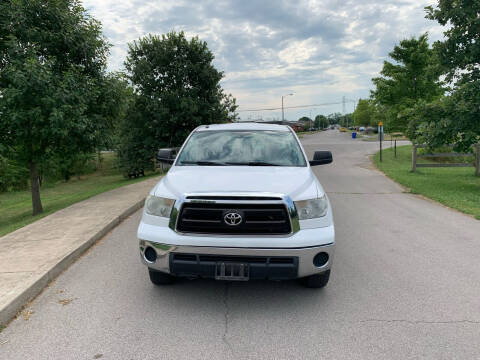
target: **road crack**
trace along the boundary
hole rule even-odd
[[[470,320],[465,319],[461,320],[441,321],[436,321],[416,320],[394,319],[365,319],[367,320],[363,320],[359,321],[362,323],[371,322],[395,323],[420,324],[459,324],[463,323],[472,324],[480,324],[480,321]]]
[[[222,336],[222,340],[224,343],[228,348],[232,354],[234,353],[232,345],[228,340],[229,321],[230,311],[228,303],[229,282],[225,282],[224,294],[223,299],[223,303],[225,311],[224,314],[224,332]]]

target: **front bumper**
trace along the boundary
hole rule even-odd
[[[288,269],[283,268],[283,273],[280,265],[266,265],[266,268],[258,269],[257,276],[252,278],[279,279],[298,278],[324,272],[330,268],[333,260],[335,246],[334,242],[325,245],[295,248],[262,248],[228,247],[198,246],[166,244],[145,240],[139,240],[140,256],[143,263],[152,269],[166,273],[171,273],[178,275],[173,269],[179,269],[175,267],[172,260],[174,254],[186,254],[208,256],[217,256],[238,257],[263,258],[289,257],[293,258],[295,267]],[[196,256],[198,264],[192,263],[189,271],[192,276],[210,277],[210,269],[206,263],[200,263],[201,256]],[[314,266],[314,257],[321,252],[328,254],[328,261],[321,266]],[[157,256],[154,262],[148,261],[145,257],[145,250],[150,247],[155,250]]]

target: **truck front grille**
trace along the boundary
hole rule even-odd
[[[229,262],[242,263],[248,265],[249,279],[260,279],[281,280],[292,279],[298,277],[298,257],[281,257],[259,256],[231,256],[223,255],[201,254],[171,253],[170,258],[170,272],[177,276],[198,276],[206,278],[214,278],[216,273],[216,267],[218,263]]]
[[[181,232],[193,233],[216,234],[258,234],[277,235],[288,234],[291,232],[290,219],[284,204],[234,204],[212,203],[185,203],[181,208],[177,224],[177,230]],[[242,221],[237,225],[229,225],[225,219],[225,215],[233,212],[241,215]]]

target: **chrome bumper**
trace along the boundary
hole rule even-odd
[[[254,248],[222,247],[171,245],[143,240],[139,240],[140,255],[142,262],[150,268],[161,272],[170,273],[170,255],[173,253],[182,253],[212,255],[239,256],[289,256],[298,258],[298,273],[297,277],[303,277],[323,272],[330,269],[333,260],[335,245],[334,243],[326,245],[300,248]],[[325,265],[318,267],[313,264],[313,258],[320,252],[328,253],[328,261]],[[157,252],[157,258],[155,262],[151,262],[146,259],[144,253],[149,246]]]

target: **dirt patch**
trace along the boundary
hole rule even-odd
[[[22,315],[23,315],[24,320],[27,321],[28,321],[33,313],[34,313],[33,310],[25,310]]]
[[[73,298],[71,299],[62,299],[58,300],[58,303],[62,305],[63,306],[65,306],[71,303],[74,299]]]

